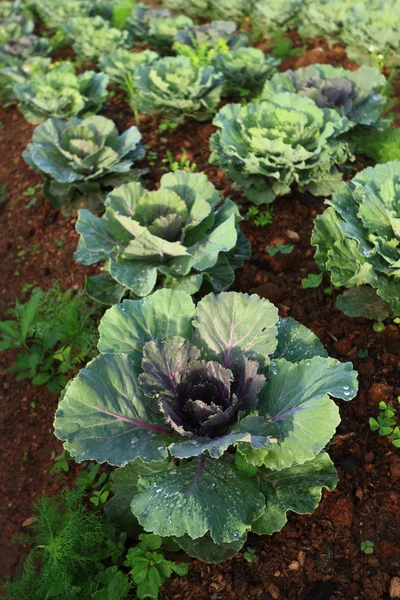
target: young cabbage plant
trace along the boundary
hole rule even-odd
[[[298,29],[299,33],[302,38],[315,37],[321,36],[326,38],[329,43],[334,43],[339,41],[342,33],[343,26],[346,21],[348,12],[354,3],[353,0],[303,0],[300,14],[298,20],[299,25]]]
[[[129,44],[129,36],[128,32],[120,30],[116,28],[107,26],[101,29],[97,29],[93,27],[89,27],[73,42],[73,48],[79,60],[97,63],[103,57],[119,49],[127,48]]]
[[[77,116],[84,116],[98,112],[107,100],[107,93],[108,78],[105,74],[88,71],[76,76],[73,64],[68,62],[64,62],[50,67],[45,73],[41,72],[34,74],[23,82],[14,85],[13,91],[18,100],[18,106],[25,119],[34,124],[39,124],[52,117],[66,119]]]
[[[42,172],[47,177],[43,192],[56,208],[60,208],[64,214],[72,214],[81,206],[88,206],[93,210],[103,209],[103,200],[110,188],[126,181],[130,181],[143,172],[132,170],[133,163],[144,156],[145,150],[140,142],[141,135],[137,128],[133,126],[120,135],[113,121],[101,116],[92,116],[83,120],[76,118],[66,122],[58,119],[50,119],[34,130],[32,141],[23,154],[25,161],[33,168]]]
[[[340,186],[331,201],[327,201],[328,208],[316,219],[311,243],[317,248],[315,258],[321,269],[328,271],[334,286],[349,288],[337,300],[337,307],[350,317],[359,316],[381,321],[390,316],[400,315],[400,185],[400,160],[368,168],[360,172],[350,182]]]
[[[240,22],[245,17],[250,15],[255,2],[255,0],[211,0],[211,10],[214,18],[223,19],[231,19]]]
[[[27,35],[12,40],[0,46],[0,67],[14,67],[22,65],[27,60],[32,57],[49,55],[51,50],[49,40],[33,35]]]
[[[145,114],[164,115],[175,118],[181,121],[186,117],[194,118],[200,121],[207,120],[215,113],[220,100],[224,81],[222,75],[211,66],[195,67],[187,56],[161,58],[150,66],[140,65],[133,77],[133,82],[135,94],[130,99],[131,107]]]
[[[244,545],[248,532],[271,534],[282,529],[286,522],[288,510],[302,514],[312,513],[318,505],[323,488],[333,489],[338,481],[336,471],[325,449],[340,422],[339,410],[332,397],[350,400],[357,394],[357,375],[350,364],[329,358],[323,346],[312,332],[292,319],[279,319],[277,308],[260,296],[228,292],[207,295],[196,306],[185,292],[163,289],[142,300],[126,300],[106,311],[100,325],[99,355],[67,385],[56,413],[55,433],[76,461],[90,460],[122,467],[115,472],[116,498],[108,510],[136,521],[147,531],[165,537],[171,536],[188,554],[210,562],[220,562],[234,556]]]
[[[386,103],[386,98],[378,92],[386,85],[386,77],[375,67],[363,66],[355,71],[351,71],[326,64],[315,64],[295,71],[289,70],[282,73],[276,73],[270,80],[265,83],[261,96],[262,100],[270,100],[276,93],[291,92],[312,99],[319,108],[328,108],[335,109],[349,120],[351,126],[378,127],[382,125],[381,117]]]
[[[225,95],[232,95],[236,96],[251,93],[259,93],[266,80],[276,72],[276,68],[280,61],[269,55],[266,56],[260,49],[248,47],[250,48],[239,48],[226,53],[219,53],[214,56],[211,63],[217,71],[221,72],[225,81],[223,90]]]
[[[150,50],[145,50],[141,52],[132,52],[123,48],[118,48],[106,56],[102,56],[100,60],[100,68],[109,78],[113,84],[127,92],[131,89],[130,85],[133,81],[134,75],[140,65],[144,65],[148,66],[153,64],[160,57],[157,53]]]
[[[251,12],[252,24],[255,30],[261,34],[264,38],[277,31],[285,31],[291,28],[295,25],[302,2],[302,0],[257,0]]]
[[[5,1],[0,3],[0,45],[2,45],[22,37],[30,35],[34,29],[34,23],[28,14],[27,15],[23,7],[21,7],[19,2],[11,2]]]
[[[89,15],[89,8],[90,4],[84,0],[28,0],[27,5],[29,9],[33,12],[36,17],[42,21],[47,29],[52,30],[56,30],[64,24],[69,18],[76,17],[84,17]]]
[[[248,37],[242,34],[236,34],[237,24],[232,21],[218,20],[220,21],[212,21],[203,25],[191,26],[186,26],[177,32],[175,38],[178,45],[188,46],[194,49],[199,46],[206,44],[209,49],[213,48],[218,45],[223,41],[227,47],[227,51],[234,50],[248,45]]]
[[[301,190],[307,190],[316,195],[332,194],[342,175],[336,169],[336,165],[344,164],[351,156],[349,144],[343,140],[342,134],[346,133],[350,126],[348,119],[332,109],[318,107],[310,98],[303,98],[293,93],[284,92],[275,94],[269,102],[251,103],[244,106],[237,104],[226,104],[214,118],[213,124],[219,128],[210,138],[211,155],[210,162],[219,165],[237,185],[241,187],[249,200],[257,204],[270,203],[278,196],[289,193],[292,185],[296,183]]]
[[[372,9],[368,2],[361,2],[353,4],[346,15],[341,40],[348,45],[346,50],[349,58],[362,65],[367,64],[396,67],[400,65],[400,3],[395,0],[382,0],[375,2]]]
[[[221,200],[219,193],[203,174],[178,171],[162,176],[159,191],[148,191],[138,183],[128,183],[113,191],[105,200],[106,212],[100,219],[86,210],[80,210],[76,228],[81,237],[75,255],[76,260],[88,266],[106,260],[105,274],[88,278],[86,288],[89,295],[102,303],[111,304],[118,302],[129,292],[135,297],[148,296],[156,285],[182,290],[194,295],[202,288],[219,291],[230,288],[234,281],[234,269],[243,266],[244,261],[250,257],[250,243],[239,230],[238,224],[241,219],[237,205],[228,199],[216,210]]]
[[[177,32],[185,26],[191,26],[194,24],[192,20],[184,15],[172,16],[169,10],[165,9],[153,9],[139,3],[134,9],[131,17],[127,19],[125,27],[135,41],[140,41],[150,45],[154,49],[161,54],[170,54]]]

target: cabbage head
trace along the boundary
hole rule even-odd
[[[100,60],[102,56],[105,56],[120,48],[127,48],[129,44],[129,35],[127,31],[120,31],[122,30],[107,26],[100,29],[93,27],[87,27],[75,40],[73,44],[73,48],[79,61],[84,61],[96,63]]]
[[[215,113],[221,97],[223,82],[223,77],[212,66],[194,67],[188,57],[179,56],[162,58],[149,66],[139,66],[133,77],[135,94],[131,100],[133,107],[146,114],[161,115],[163,114],[180,119],[186,117],[191,117],[200,121],[209,119]]]
[[[348,183],[341,185],[331,200],[327,202],[328,208],[316,219],[311,243],[317,248],[315,258],[320,268],[328,272],[334,287],[345,287],[349,290],[337,299],[337,306],[350,316],[361,316],[377,320],[381,320],[391,315],[400,315],[400,160],[367,168],[359,173]]]
[[[215,48],[222,43],[225,45],[227,50],[234,50],[248,45],[248,37],[242,34],[236,34],[237,24],[232,21],[218,20],[220,21],[212,21],[203,25],[193,26],[186,26],[177,32],[175,40],[180,45],[185,45],[195,49],[200,46],[205,46],[209,49]]]
[[[339,41],[341,36],[342,30],[347,18],[347,15],[355,0],[303,0],[298,21],[299,22],[298,31],[302,38],[323,36],[331,43]]]
[[[20,109],[24,117],[33,124],[39,124],[52,117],[66,119],[76,116],[83,116],[99,111],[107,100],[107,93],[108,78],[105,74],[86,71],[80,75],[76,75],[73,63],[66,62],[53,65],[44,73],[40,72],[33,75],[25,81],[16,85],[13,90],[18,100]]]
[[[328,108],[335,109],[349,120],[353,127],[357,125],[379,127],[383,110],[387,99],[379,93],[386,83],[386,77],[375,67],[364,66],[355,71],[346,70],[340,67],[336,67],[326,64],[315,64],[295,71],[289,70],[285,72],[275,74],[270,80],[265,83],[261,96],[262,100],[270,100],[276,93],[287,92],[293,92],[313,100],[319,108]]]
[[[137,297],[150,295],[156,285],[183,290],[191,294],[197,293],[201,287],[221,291],[229,288],[234,283],[234,269],[242,266],[245,259],[250,257],[250,244],[237,228],[241,218],[237,205],[228,199],[216,210],[221,200],[219,193],[203,174],[176,171],[162,176],[160,190],[149,192],[138,183],[128,183],[113,191],[105,200],[106,212],[100,219],[86,210],[80,210],[76,228],[81,237],[74,259],[88,266],[106,259],[105,274],[87,279],[87,291],[90,296],[106,304],[117,302],[128,292]]]
[[[192,19],[184,15],[172,16],[170,12],[166,9],[151,9],[140,2],[133,11],[132,16],[127,19],[125,27],[131,35],[133,40],[144,42],[161,54],[171,54],[173,45],[177,32],[184,27],[194,25]]]
[[[301,0],[259,0],[255,2],[251,15],[253,27],[265,38],[269,37],[273,32],[280,31],[284,31],[291,28],[295,25],[298,14],[301,7]]]
[[[49,40],[33,35],[27,35],[25,36],[13,39],[6,43],[0,46],[0,65],[5,66],[19,66],[31,57],[38,56],[47,56],[51,50]]]
[[[42,172],[47,177],[44,192],[56,208],[61,208],[65,214],[70,214],[79,207],[89,205],[94,209],[100,207],[108,189],[127,180],[132,180],[136,174],[132,169],[133,163],[143,157],[145,152],[140,140],[141,136],[137,128],[133,126],[120,135],[113,121],[101,116],[92,116],[83,120],[76,118],[66,122],[52,117],[34,130],[32,141],[23,154],[25,161],[34,169]]]
[[[130,85],[133,84],[133,77],[137,69],[141,65],[151,65],[160,58],[158,54],[150,50],[145,50],[141,52],[133,52],[123,48],[118,48],[106,56],[102,56],[100,60],[100,69],[109,77],[110,81],[118,87],[126,91],[130,90]]]
[[[400,65],[400,3],[383,0],[371,9],[368,2],[355,3],[348,12],[344,25],[341,40],[348,45],[346,51],[350,59],[354,60],[359,64],[374,64],[378,62],[393,67]]]
[[[274,95],[269,102],[225,105],[214,118],[213,124],[220,128],[210,138],[211,155],[210,162],[219,165],[237,185],[242,188],[247,198],[256,204],[271,203],[278,196],[289,193],[292,185],[296,183],[301,190],[307,190],[316,195],[331,194],[341,177],[335,167],[344,163],[351,157],[349,145],[340,136],[349,130],[349,121],[331,108],[318,108],[312,100],[291,93],[285,92]]]
[[[56,30],[64,24],[70,17],[84,17],[89,15],[89,3],[82,0],[28,0],[27,5],[30,10],[42,21],[47,29],[52,30]]]
[[[31,34],[34,28],[34,23],[30,17],[24,13],[21,7],[19,7],[19,3],[6,2],[0,2],[0,46],[10,41]]]
[[[219,53],[214,56],[211,64],[224,76],[224,95],[239,95],[244,92],[259,93],[266,80],[276,72],[276,68],[280,61],[269,55],[265,55],[260,49],[250,47],[248,48],[239,48],[226,53]]]
[[[185,14],[191,17],[204,17],[209,15],[211,8],[212,4],[212,0],[162,0],[162,6],[172,12]]]
[[[245,17],[250,15],[253,6],[256,0],[211,0],[211,11],[214,17],[220,19],[231,19],[239,22]]]
[[[67,386],[61,397],[55,420],[55,433],[77,462],[92,460],[120,467],[114,471],[115,496],[107,507],[108,516],[113,523],[124,514],[124,526],[142,526],[146,531],[174,539],[188,554],[214,564],[232,558],[246,542],[247,534],[269,535],[284,528],[289,510],[302,514],[312,514],[320,501],[323,488],[334,489],[337,482],[336,471],[326,449],[340,422],[339,409],[333,399],[351,400],[357,392],[357,375],[350,364],[330,358],[320,342],[312,332],[292,319],[280,319],[274,305],[259,296],[229,292],[207,295],[195,305],[190,295],[176,290],[162,289],[143,299],[124,301],[107,310],[100,323],[99,353]]]

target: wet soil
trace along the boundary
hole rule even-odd
[[[352,361],[359,372],[360,392],[354,401],[340,404],[342,422],[329,451],[340,477],[336,491],[324,495],[320,506],[312,516],[289,515],[289,522],[281,532],[269,537],[250,536],[248,545],[256,551],[260,562],[250,565],[241,554],[229,563],[210,565],[191,559],[187,577],[170,579],[163,591],[165,599],[200,600],[254,599],[309,600],[388,600],[390,581],[400,573],[400,528],[398,519],[400,504],[400,455],[385,438],[370,430],[367,418],[377,415],[380,400],[395,402],[400,392],[400,328],[391,323],[379,335],[373,331],[371,321],[347,318],[335,309],[335,297],[324,292],[329,282],[317,289],[302,289],[301,279],[318,271],[310,242],[313,220],[324,208],[323,200],[294,192],[291,196],[275,201],[273,223],[258,228],[248,220],[241,227],[253,244],[253,257],[237,275],[234,290],[253,292],[274,302],[283,316],[292,316],[314,331],[319,336],[331,356]],[[29,208],[24,191],[42,181],[20,157],[31,137],[34,128],[23,119],[16,107],[0,108],[0,185],[7,183],[8,200],[0,207],[0,252],[2,287],[0,291],[1,319],[28,283],[47,289],[58,278],[62,288],[81,288],[90,269],[74,262],[73,255],[77,242],[73,219],[62,216],[37,194],[38,200]],[[72,481],[75,471],[60,478],[51,473],[52,458],[61,452],[61,443],[53,436],[52,423],[58,399],[44,388],[21,382],[5,371],[15,360],[14,352],[2,352],[0,356],[0,451],[2,471],[0,495],[0,577],[7,577],[20,569],[27,550],[23,544],[9,545],[14,535],[29,532],[32,502],[41,494],[54,494]],[[139,126],[144,142],[151,149],[150,172],[144,184],[150,188],[158,186],[167,149],[177,158],[184,148],[187,154],[220,190],[242,205],[244,215],[248,208],[241,193],[232,189],[231,183],[221,170],[209,164],[208,138],[215,128],[209,123],[188,122],[174,131],[159,133],[157,119],[141,116]],[[303,53],[282,63],[281,70],[322,62],[354,68],[339,45],[330,49],[323,40],[311,40]],[[132,112],[120,96],[115,95],[103,113],[114,120],[121,131],[134,124]],[[294,245],[292,254],[270,257],[266,248],[278,243]],[[374,554],[367,556],[360,551],[360,542],[369,539],[374,543]]]

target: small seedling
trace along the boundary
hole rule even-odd
[[[272,41],[269,45],[270,50],[272,55],[277,58],[282,59],[288,58],[300,55],[304,48],[298,48],[294,47],[291,39],[286,33],[281,31],[276,31],[271,36]]]
[[[108,498],[112,488],[112,483],[109,477],[109,473],[103,473],[97,478],[100,465],[96,463],[88,463],[88,467],[87,470],[81,472],[77,480],[77,486],[83,488],[91,490],[90,502],[97,507],[104,506]]]
[[[168,167],[162,167],[162,171],[163,170],[167,172],[171,171],[174,172],[178,170],[182,170],[191,173],[195,172],[197,168],[197,164],[191,161],[188,157],[186,150],[182,148],[182,156],[178,159],[173,157],[172,151],[166,150],[166,157],[161,161],[168,164]]]
[[[69,472],[69,463],[72,460],[68,451],[64,450],[63,450],[60,455],[56,456],[54,459],[54,464],[51,469],[53,472],[57,472],[61,471],[65,472]]]
[[[44,186],[41,184],[35,184],[37,185],[28,188],[23,194],[24,197],[30,198],[29,202],[25,205],[25,208],[28,209],[32,207],[37,201],[38,199],[36,195],[42,188]]]
[[[371,430],[378,431],[380,435],[389,437],[396,448],[400,448],[400,429],[399,425],[400,421],[397,412],[397,408],[382,401],[379,404],[380,413],[377,418],[369,418],[369,423]],[[397,400],[400,404],[400,395]]]
[[[366,358],[368,355],[368,349],[364,348],[360,348],[358,352],[358,357],[361,358]]]
[[[243,555],[246,561],[251,564],[254,564],[259,562],[259,559],[256,553],[255,549],[248,547],[246,551],[245,551]]]
[[[288,244],[284,245],[279,243],[277,243],[275,247],[269,246],[267,246],[267,251],[270,257],[274,256],[279,253],[284,254],[289,254],[293,251],[294,247],[292,244]]]
[[[183,120],[184,119],[180,119],[164,118],[159,124],[158,130],[161,132],[170,130],[174,131],[182,124]]]
[[[158,153],[156,151],[152,150],[150,145],[147,144],[144,146],[147,152],[147,160],[150,166],[154,166],[158,157]]]
[[[64,240],[63,240],[60,238],[55,238],[54,241],[55,245],[59,248],[63,248],[64,244]]]
[[[322,282],[323,274],[321,273],[317,274],[310,273],[307,277],[302,279],[302,286],[304,289],[313,288],[317,288]]]
[[[363,552],[368,555],[373,553],[374,551],[374,543],[368,540],[366,540],[361,542],[360,547],[362,551]]]
[[[246,218],[251,220],[257,226],[265,226],[272,223],[274,218],[273,209],[271,208],[265,210],[261,212],[257,207],[251,207],[246,214]]]
[[[159,590],[167,578],[171,576],[173,572],[181,576],[187,575],[188,569],[187,563],[177,563],[167,560],[161,552],[159,552],[162,544],[162,538],[153,534],[141,534],[139,537],[140,541],[136,547],[129,549],[124,565],[130,568],[129,574],[137,587],[136,593],[139,599],[149,598],[158,599]]]

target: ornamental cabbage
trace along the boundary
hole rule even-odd
[[[112,83],[125,91],[129,91],[130,87],[133,82],[133,77],[139,65],[151,65],[160,58],[157,53],[150,50],[145,50],[141,52],[132,52],[123,48],[119,48],[110,53],[109,55],[101,57],[100,62],[100,68],[109,78]]]
[[[152,9],[140,3],[134,9],[132,16],[127,19],[125,26],[135,41],[139,40],[148,44],[162,54],[167,54],[171,53],[177,32],[184,27],[193,25],[192,19],[183,15],[172,17],[170,11],[163,9]]]
[[[277,30],[284,31],[293,27],[296,21],[297,16],[301,6],[301,0],[258,0],[255,4],[251,14],[253,27],[266,38]]]
[[[216,54],[211,63],[217,71],[221,72],[224,78],[224,95],[238,95],[244,91],[258,93],[261,89],[267,78],[271,77],[276,71],[276,67],[280,61],[269,55],[265,55],[260,49],[250,47],[248,48],[239,48],[229,52]]]
[[[351,71],[325,64],[315,64],[295,71],[289,70],[285,72],[275,74],[270,80],[266,82],[261,95],[261,99],[269,101],[274,94],[282,92],[293,92],[305,97],[311,98],[319,108],[330,108],[335,109],[349,120],[352,126],[360,125],[378,127],[387,98],[378,93],[386,83],[386,77],[375,67],[364,66],[355,71]]]
[[[62,26],[70,17],[81,17],[88,16],[89,12],[88,3],[83,0],[28,0],[27,6],[40,20],[44,22],[46,29],[55,30]]]
[[[50,54],[50,44],[47,39],[38,37],[34,35],[28,35],[19,38],[13,39],[3,45],[0,45],[0,65],[9,66],[18,66],[28,59],[33,56],[45,56]]]
[[[195,49],[200,46],[205,46],[209,49],[215,48],[223,42],[227,50],[233,50],[248,45],[248,37],[241,34],[235,34],[237,27],[236,23],[232,21],[227,21],[221,20],[219,21],[212,21],[203,25],[193,26],[186,26],[177,32],[175,38],[178,45],[185,45]]]
[[[162,289],[142,300],[127,300],[110,308],[100,323],[99,355],[67,385],[56,413],[55,434],[78,462],[93,460],[121,467],[115,471],[116,495],[107,510],[111,520],[122,513],[134,526],[134,519],[147,531],[166,537],[171,536],[189,554],[210,562],[219,562],[235,555],[245,543],[248,532],[271,534],[282,529],[286,522],[288,510],[303,514],[312,513],[320,501],[322,488],[334,489],[337,482],[336,471],[325,449],[340,421],[339,409],[331,397],[351,400],[357,391],[357,378],[351,364],[329,358],[323,346],[312,332],[292,319],[279,319],[277,309],[268,301],[257,296],[230,292],[207,295],[195,306],[190,296],[181,291]]]
[[[400,315],[400,160],[367,168],[360,172],[348,183],[341,185],[332,200],[327,202],[329,207],[316,219],[311,243],[317,248],[315,258],[320,268],[329,272],[333,286],[350,288],[337,301],[337,306],[350,316],[361,316],[377,320],[381,320],[393,314]]]
[[[348,13],[355,0],[303,0],[301,11],[298,21],[299,21],[298,31],[302,38],[323,36],[331,43],[339,41],[342,32],[343,26],[346,21]]]
[[[213,124],[220,128],[210,138],[211,155],[210,162],[220,166],[238,186],[242,187],[247,198],[256,204],[271,203],[277,196],[289,193],[292,185],[296,182],[301,190],[307,190],[316,195],[330,194],[341,179],[341,174],[337,172],[335,166],[345,163],[351,156],[349,145],[339,136],[349,130],[349,121],[332,109],[318,108],[312,100],[288,92],[275,94],[269,102],[250,103],[245,106],[238,104],[226,104],[214,118]]]
[[[82,61],[98,62],[102,56],[107,55],[120,48],[127,48],[129,41],[129,35],[127,31],[122,31],[116,28],[107,26],[100,29],[93,27],[89,27],[76,38],[73,44],[73,48],[78,58]],[[102,17],[96,17],[99,19]]]
[[[348,57],[360,64],[376,64],[377,58],[387,66],[398,66],[400,62],[400,3],[384,1],[376,3],[372,9],[367,2],[360,2],[353,5],[346,15],[341,40],[349,46],[346,50]]]
[[[34,130],[32,141],[23,154],[25,161],[33,168],[42,172],[47,178],[44,190],[45,194],[57,208],[62,208],[65,214],[70,214],[78,207],[88,205],[93,208],[102,207],[102,201],[107,193],[106,189],[132,179],[136,173],[132,169],[132,164],[144,156],[145,152],[140,142],[141,136],[137,128],[133,126],[119,136],[114,122],[102,116],[92,116],[83,120],[75,118],[67,122],[57,119],[50,119]]]
[[[228,289],[234,283],[234,269],[242,266],[245,259],[250,257],[250,244],[238,229],[240,214],[236,205],[229,198],[215,211],[216,206],[221,200],[218,192],[203,174],[196,174],[179,171],[162,176],[160,190],[149,192],[138,183],[129,183],[120,187],[109,195],[105,202],[106,212],[100,219],[86,210],[80,210],[76,230],[81,235],[75,259],[88,266],[107,259],[104,269],[108,273],[87,279],[87,292],[93,298],[106,304],[112,304],[120,300],[128,291],[138,297],[150,294],[157,283],[193,294],[199,291],[203,284],[217,291]]]
[[[37,73],[24,82],[14,86],[14,92],[19,102],[19,107],[24,117],[33,124],[39,124],[52,117],[59,118],[68,118],[76,116],[84,116],[88,114],[98,112],[104,104],[107,98],[108,77],[104,74],[91,71],[86,71],[80,75],[76,75],[73,63],[65,62],[53,66],[45,73]]]
[[[187,57],[179,56],[160,59],[149,66],[139,66],[133,78],[135,93],[134,97],[130,99],[133,107],[146,114],[159,115],[163,114],[181,119],[185,117],[192,117],[200,121],[206,120],[215,113],[221,97],[223,82],[223,77],[211,66],[195,67]]]

